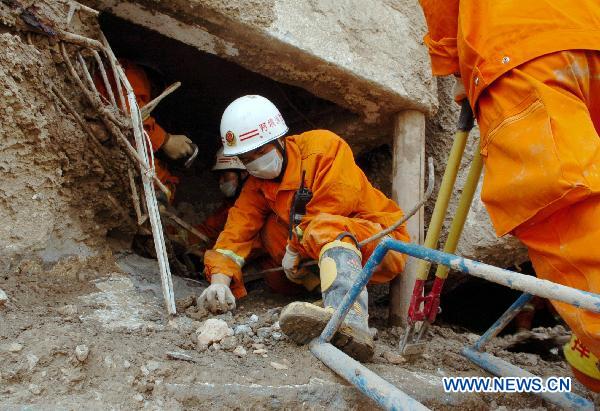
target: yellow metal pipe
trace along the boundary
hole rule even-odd
[[[465,99],[462,105],[459,123],[453,144],[450,152],[433,212],[426,235],[424,246],[436,250],[449,202],[454,186],[470,130],[473,125],[473,115],[471,109],[467,100]],[[417,280],[426,280],[431,263],[424,260],[419,260],[416,276]]]
[[[444,252],[454,254],[461,236],[464,226],[481,174],[483,166],[483,159],[478,148],[472,160],[470,169],[459,202],[456,212],[451,225],[447,240],[444,247]],[[443,265],[438,265],[435,276],[444,279],[448,277],[449,268]]]

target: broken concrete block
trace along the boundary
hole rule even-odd
[[[7,303],[8,299],[7,294],[1,289],[0,290],[0,307],[4,306]]]
[[[203,345],[208,345],[219,342],[224,338],[228,336],[232,336],[234,334],[233,330],[228,326],[226,322],[220,319],[211,318],[203,322],[201,326],[197,329],[196,333],[198,336],[198,344]]]
[[[89,348],[84,344],[80,344],[82,345],[77,345],[75,348],[75,356],[79,362],[84,362],[88,358],[89,352]]]

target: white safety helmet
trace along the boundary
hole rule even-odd
[[[222,146],[218,151],[216,155],[215,163],[211,171],[228,170],[246,170],[245,166],[238,157],[234,156],[227,157],[222,154],[224,150]]]
[[[235,156],[249,152],[285,135],[289,130],[280,112],[272,102],[260,95],[247,95],[234,100],[225,110],[221,118],[220,130],[224,151],[224,156]]]

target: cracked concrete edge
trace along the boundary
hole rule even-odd
[[[380,123],[392,113],[407,109],[415,109],[431,115],[437,108],[437,85],[430,73],[429,57],[421,41],[425,28],[418,2],[411,0],[402,0],[404,7],[392,7],[385,1],[375,1],[367,11],[352,2],[342,7],[337,3],[327,0],[317,4],[311,1],[267,0],[248,3],[241,1],[199,1],[176,0],[157,2],[142,0],[121,1],[113,0],[84,0],[86,4],[115,15],[236,63],[250,70],[279,81],[301,87],[319,96],[362,115],[367,123]]]

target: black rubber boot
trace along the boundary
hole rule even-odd
[[[282,310],[279,321],[282,331],[295,342],[302,344],[307,343],[320,334],[349,289],[353,284],[361,270],[361,255],[358,249],[351,244],[336,240],[323,247],[319,260],[321,287],[324,307],[304,302],[295,302],[288,305]],[[333,336],[332,343],[347,354],[360,361],[370,361],[374,352],[374,342],[368,327],[368,294],[364,288],[351,308],[338,332]]]

